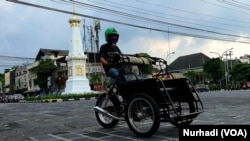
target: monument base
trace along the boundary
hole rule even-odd
[[[90,88],[89,81],[89,80],[85,78],[86,79],[73,79],[75,80],[71,79],[66,81],[66,86],[65,91],[61,94],[83,94],[87,93],[92,92]]]

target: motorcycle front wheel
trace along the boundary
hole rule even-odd
[[[96,107],[97,106],[107,111],[111,114],[115,115],[119,115],[117,113],[117,107],[119,107],[119,103],[118,99],[114,98],[106,98],[107,94],[103,94],[101,95],[100,95],[96,103]],[[118,124],[119,120],[106,116],[104,114],[97,112],[95,112],[96,118],[99,124],[105,128],[112,128]]]

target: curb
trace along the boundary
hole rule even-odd
[[[84,98],[69,99],[52,99],[38,100],[32,100],[30,101],[26,100],[22,100],[17,103],[48,103],[61,102],[74,101],[78,101],[89,100],[96,99],[96,97],[90,97],[92,98],[86,98],[88,99]]]

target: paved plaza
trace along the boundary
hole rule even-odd
[[[92,109],[97,99],[92,99],[90,100],[71,101],[63,102],[39,103],[0,103],[0,129],[1,141],[98,141],[109,141],[118,140],[123,141],[130,140],[165,141],[179,140],[178,129],[169,123],[167,122],[162,122],[160,127],[156,134],[150,138],[140,138],[135,136],[129,129],[125,121],[121,121],[114,129],[104,129],[96,121],[93,109]],[[199,115],[191,125],[226,125],[230,124],[250,125],[250,101],[249,103],[250,95],[250,91],[246,90],[239,90],[235,91],[225,91],[198,93],[204,105],[205,112]]]

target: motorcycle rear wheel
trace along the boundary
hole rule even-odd
[[[157,104],[153,98],[147,94],[137,94],[132,98],[131,98],[130,102],[129,102],[125,117],[128,125],[131,131],[138,136],[143,137],[149,137],[153,135],[158,129],[160,125],[160,115],[159,108]]]
[[[173,104],[175,108],[175,109],[178,113],[178,114],[182,115],[180,114],[189,114],[195,112],[195,106],[193,102],[174,102]],[[193,119],[197,116],[192,117],[192,120],[191,118],[189,119],[184,119],[184,120],[176,118],[176,116],[174,112],[170,113],[169,112],[170,119],[170,123],[177,127],[181,127],[183,126],[190,125],[193,121]],[[171,115],[174,115],[172,118]]]

